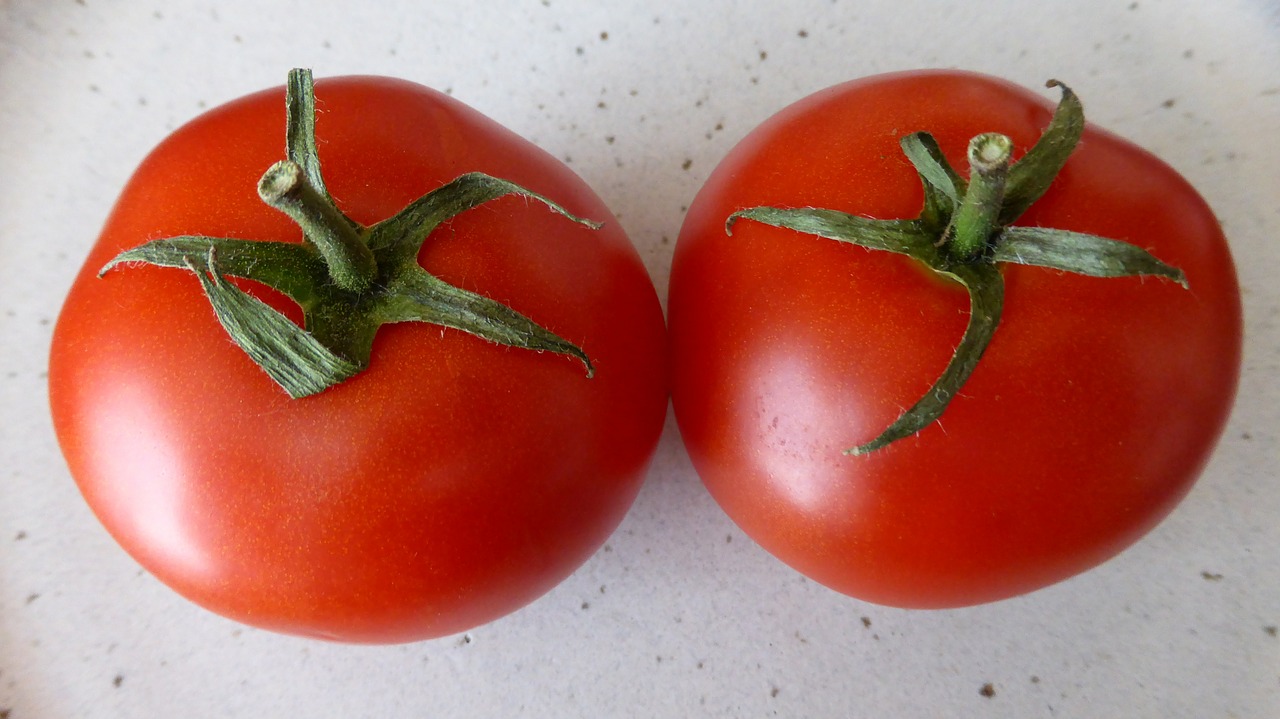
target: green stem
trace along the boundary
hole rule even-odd
[[[986,251],[999,227],[999,219],[1003,203],[1012,147],[1011,138],[998,133],[985,133],[976,136],[969,142],[968,153],[971,170],[968,188],[953,217],[948,247],[951,256],[960,261],[970,261]]]
[[[257,191],[264,202],[292,218],[302,229],[305,237],[314,244],[327,264],[330,276],[339,287],[352,292],[361,293],[368,289],[378,270],[374,255],[359,233],[326,197],[322,195],[306,179],[303,168],[293,161],[287,160],[275,163],[262,175]]]

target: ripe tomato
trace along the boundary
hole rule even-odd
[[[328,190],[350,219],[371,226],[462,174],[482,171],[546,196],[578,215],[604,223],[596,231],[574,223],[523,196],[506,196],[447,220],[423,242],[417,262],[436,277],[507,305],[582,347],[594,365],[594,377],[563,355],[512,348],[423,322],[388,324],[377,333],[366,371],[310,397],[292,399],[230,341],[190,271],[132,265],[95,277],[113,256],[155,238],[192,235],[299,242],[299,228],[254,193],[260,177],[285,151],[285,90],[255,93],[208,112],[175,131],[147,157],[126,186],[68,296],[53,338],[49,376],[52,413],[61,447],[84,497],[114,538],[151,573],[191,600],[228,617],[275,631],[354,642],[401,642],[459,632],[513,611],[543,594],[579,566],[613,532],[637,493],[666,414],[665,327],[658,298],[637,253],[600,199],[562,163],[475,111],[436,91],[388,77],[345,77],[317,82],[315,136]],[[300,310],[284,296],[254,283],[235,283],[300,323]]]
[[[690,207],[675,250],[668,302],[674,410],[692,461],[711,494],[748,535],[795,569],[841,592],[879,603],[908,607],[951,607],[998,600],[1049,585],[1105,561],[1149,531],[1189,491],[1223,429],[1236,388],[1241,352],[1241,309],[1234,267],[1220,228],[1208,206],[1176,172],[1144,150],[1082,121],[1083,138],[1045,194],[1015,224],[1056,228],[1130,242],[1184,272],[1187,285],[1138,277],[1100,278],[1017,264],[998,265],[1005,289],[1002,319],[980,363],[938,421],[877,451],[850,457],[844,451],[874,438],[927,391],[951,359],[971,313],[967,291],[908,256],[874,251],[756,221],[739,221],[726,233],[727,218],[752,207],[829,208],[863,218],[915,219],[925,199],[920,178],[898,144],[909,132],[930,131],[952,167],[965,167],[966,145],[978,133],[999,132],[1012,139],[1016,154],[1032,146],[1050,121],[1053,106],[1034,93],[993,78],[960,72],[926,71],[875,76],[826,89],[783,110],[749,134],[714,171]]]

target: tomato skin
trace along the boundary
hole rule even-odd
[[[955,168],[964,168],[967,140],[981,132],[1003,132],[1015,140],[1015,159],[1036,141],[1053,112],[1049,99],[998,79],[956,71],[923,71],[870,77],[829,88],[786,108],[751,132],[716,168],[690,207],[676,247],[668,295],[673,403],[681,433],[697,471],[713,497],[746,533],[787,564],[833,589],[873,602],[904,607],[941,608],[989,602],[1032,591],[1086,570],[1131,545],[1172,510],[1200,474],[1226,422],[1239,376],[1242,325],[1239,290],[1227,243],[1207,204],[1175,171],[1149,153],[1092,125],[1048,193],[1015,223],[1079,231],[1132,242],[1185,271],[1190,289],[1148,278],[1096,279],[1033,267],[1006,265],[1004,318],[976,371],[938,423],[878,452],[855,458],[841,452],[880,434],[937,379],[965,328],[968,295],[912,260],[743,220],[724,233],[729,214],[753,206],[820,207],[886,220],[917,216],[923,197],[918,177],[898,146],[899,137],[922,129],[933,134]]]
[[[348,77],[316,81],[316,131],[325,180],[342,210],[367,225],[392,216],[409,202],[466,172],[480,171],[521,184],[604,226],[593,231],[520,199],[505,198],[464,213],[439,228],[424,244],[419,261],[443,280],[501,301],[581,346],[597,365],[592,379],[571,358],[498,346],[459,332],[419,323],[386,326],[378,333],[368,371],[313,397],[292,401],[225,334],[191,273],[148,266],[119,268],[100,279],[94,275],[113,256],[146,240],[183,234],[298,241],[298,227],[257,198],[256,184],[264,169],[284,156],[284,88],[255,93],[210,111],[174,132],[146,158],[124,190],[67,298],[54,334],[49,374],[51,407],[60,445],[85,499],[115,539],[151,573],[191,600],[235,620],[281,632],[353,642],[404,642],[459,632],[509,613],[543,594],[584,562],[618,525],[638,492],[666,415],[665,329],[659,300],[638,254],[601,200],[563,164],[496,123],[439,92],[390,78]],[[241,284],[297,319],[299,310],[273,291]]]

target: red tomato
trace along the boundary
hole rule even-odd
[[[619,523],[637,493],[666,414],[665,329],[659,301],[637,253],[600,199],[563,164],[492,121],[440,92],[389,78],[351,77],[318,81],[316,133],[325,180],[339,207],[359,223],[374,224],[463,173],[481,171],[522,185],[605,227],[592,231],[519,196],[499,199],[444,223],[423,245],[418,262],[441,279],[504,303],[581,346],[596,365],[591,379],[572,358],[496,345],[468,334],[420,323],[386,325],[376,337],[368,370],[315,396],[292,400],[228,338],[190,271],[141,265],[94,276],[112,257],[149,239],[187,234],[298,242],[299,228],[257,196],[261,173],[284,155],[285,94],[280,88],[247,96],[206,113],[173,133],[145,159],[122,193],[65,304],[54,333],[49,378],[54,425],[74,479],[104,526],[145,568],[186,597],[220,614],[270,630],[353,642],[401,642],[459,632],[513,611],[546,592],[586,560]],[[243,286],[297,319],[300,311],[280,295],[247,283]]]
[[[1177,173],[1148,152],[1091,125],[1049,191],[1015,223],[1085,232],[1133,243],[1185,272],[1189,288],[1153,279],[1087,277],[1034,267],[1004,265],[1004,317],[975,372],[938,422],[881,450],[855,457],[842,452],[877,436],[938,379],[965,329],[969,308],[966,291],[909,258],[742,220],[726,235],[726,217],[749,206],[829,208],[876,219],[914,219],[923,205],[920,179],[898,145],[900,137],[921,130],[932,133],[954,167],[964,169],[968,139],[989,130],[1006,134],[1022,152],[1036,141],[1052,114],[1049,99],[994,78],[945,70],[877,76],[832,87],[790,106],[749,134],[714,171],[689,210],[674,254],[669,297],[674,412],[693,463],[712,495],[745,532],[790,566],[837,591],[878,603],[908,607],[952,607],[997,600],[1040,588],[1096,565],[1130,545],[1168,514],[1190,489],[1220,435],[1233,400],[1241,359],[1241,311],[1235,271],[1221,229],[1203,199]]]

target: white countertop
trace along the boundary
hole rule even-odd
[[[1280,717],[1280,287],[1280,72],[1280,10],[1271,0],[988,1],[986,10],[909,0],[698,1],[367,2],[0,0],[0,522],[0,717],[7,719],[90,717],[898,717]],[[281,82],[292,66],[312,67],[318,77],[359,73],[391,74],[443,89],[567,161],[611,206],[640,251],[661,296],[685,206],[722,155],[755,124],[792,101],[836,82],[882,71],[933,66],[971,68],[1036,88],[1051,76],[1072,83],[1094,121],[1152,150],[1185,175],[1220,214],[1238,264],[1246,311],[1245,359],[1239,401],[1219,448],[1198,485],[1172,516],[1136,546],[1094,571],[1028,596],[978,608],[930,612],[896,610],[859,602],[807,581],[759,549],[727,519],[702,488],[669,420],[646,484],[627,519],[605,547],[563,584],[521,611],[461,636],[397,647],[351,647],[285,637],[239,626],[188,603],[150,577],[113,543],[80,498],[55,444],[45,398],[47,347],[57,308],[120,188],[143,155],[169,131],[208,107]]]

